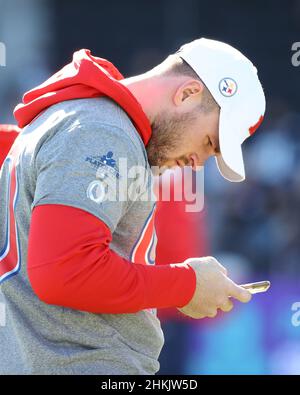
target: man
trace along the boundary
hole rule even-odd
[[[155,238],[154,225],[155,205],[150,192],[152,187],[151,166],[155,166],[154,174],[162,173],[165,168],[184,165],[201,166],[211,156],[216,156],[222,175],[233,181],[241,181],[245,177],[240,143],[260,124],[265,108],[264,95],[254,67],[241,53],[226,44],[210,40],[200,39],[185,45],[161,64],[144,74],[127,79],[107,60],[93,57],[87,49],[76,52],[72,62],[41,85],[25,94],[22,103],[15,110],[15,116],[23,130],[6,160],[1,174],[0,239],[0,278],[7,311],[7,325],[1,329],[6,339],[14,337],[14,348],[1,359],[0,370],[15,373],[14,366],[21,361],[23,374],[155,374],[159,369],[158,357],[164,341],[159,321],[156,316],[156,308],[176,307],[184,314],[193,318],[214,317],[219,309],[229,312],[233,307],[232,298],[248,303],[251,294],[228,279],[225,268],[212,257],[191,258],[182,263],[156,266],[154,260]]]

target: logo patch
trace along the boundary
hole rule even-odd
[[[106,171],[117,178],[121,177],[120,176],[118,167],[117,167],[115,159],[113,159],[113,153],[114,152],[110,151],[105,155],[95,156],[89,156],[84,160],[88,162],[97,170],[101,168],[104,171]]]
[[[224,78],[220,81],[219,85],[219,89],[222,95],[226,97],[230,97],[234,95],[236,93],[237,89],[237,83],[231,78]]]
[[[108,151],[106,155],[92,156],[87,156],[85,160],[87,162],[96,170],[96,180],[94,180],[88,185],[87,192],[87,197],[91,200],[98,204],[102,204],[106,200],[116,201],[117,196],[117,181],[121,178],[119,170],[116,161],[113,157],[113,151]]]

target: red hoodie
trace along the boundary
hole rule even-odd
[[[42,205],[35,208],[32,213],[28,245],[28,255],[27,270],[32,287],[40,299],[50,304],[55,304],[96,313],[128,313],[155,307],[181,307],[188,303],[194,293],[196,282],[195,272],[190,266],[180,267],[170,265],[156,266],[144,265],[127,261],[109,248],[112,237],[110,230],[101,220],[82,210],[76,208],[58,205]],[[20,127],[23,127],[35,119],[43,110],[58,102],[72,99],[94,97],[103,95],[108,96],[120,105],[128,114],[146,146],[151,135],[151,126],[139,103],[127,88],[118,81],[124,78],[119,71],[107,60],[93,57],[88,50],[80,50],[74,54],[73,61],[41,85],[25,94],[22,103],[17,106],[14,113]],[[85,264],[85,271],[91,273],[83,279],[75,275],[77,268]]]
[[[64,67],[41,85],[25,93],[23,97],[23,102],[16,107],[14,111],[14,116],[18,122],[18,126],[22,128],[28,124],[42,111],[52,105],[62,101],[74,99],[104,96],[108,96],[116,102],[125,110],[132,120],[146,146],[151,136],[151,128],[148,119],[143,111],[141,106],[128,89],[118,81],[124,79],[122,75],[113,64],[104,59],[92,56],[89,50],[83,49],[74,53],[73,57],[73,61]]]
[[[6,157],[14,141],[18,135],[20,131],[20,130],[17,126],[13,125],[8,125],[4,124],[6,125],[0,125],[0,169],[2,165],[2,164]]]

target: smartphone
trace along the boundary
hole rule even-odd
[[[270,281],[260,281],[262,282],[257,282],[245,284],[243,284],[240,286],[250,291],[251,294],[261,293],[262,292],[266,292],[269,288],[271,284]]]

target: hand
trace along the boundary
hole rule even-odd
[[[229,312],[233,307],[232,300],[228,297],[233,297],[241,302],[246,303],[250,301],[252,296],[250,292],[236,284],[232,280],[227,277],[227,271],[214,257],[205,257],[201,258],[189,258],[180,265],[188,265],[193,268],[196,274],[196,288],[192,298],[188,304],[178,309],[181,312],[189,317],[199,319],[199,318],[210,317],[212,318],[216,316],[218,307],[225,312]]]

